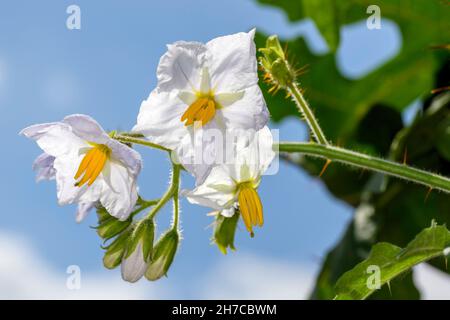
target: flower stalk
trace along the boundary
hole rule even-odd
[[[142,145],[148,147],[161,150],[168,152],[172,151],[171,150],[160,145],[151,142],[131,135],[115,134],[113,138],[123,143],[136,144]]]
[[[293,98],[294,101],[299,111],[303,116],[308,125],[315,140],[320,144],[329,145],[329,143],[324,134],[313,112],[309,106],[301,91],[296,82],[293,82],[288,85],[287,90]]]
[[[172,178],[171,183],[165,194],[164,194],[158,202],[152,209],[148,215],[145,219],[153,219],[162,207],[173,197],[178,199],[179,184],[180,178],[180,173],[181,169],[180,165],[174,164],[173,163]],[[176,219],[176,223],[178,223],[178,214],[177,212]],[[176,210],[178,213],[178,202],[177,205],[177,210]]]
[[[380,172],[385,174],[423,185],[433,189],[440,190],[450,194],[450,179],[446,177],[406,165],[352,151],[345,149],[329,145],[325,145],[314,143],[288,142],[281,142],[274,146],[274,150],[279,150],[279,152],[296,153],[302,153],[310,156],[328,159],[368,170]]]

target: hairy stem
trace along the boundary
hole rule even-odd
[[[285,152],[292,153],[296,152],[305,154],[310,156],[323,158],[338,162],[345,163],[357,167],[379,172],[424,185],[432,189],[436,189],[450,194],[450,179],[446,177],[419,169],[406,165],[359,153],[345,149],[332,146],[313,143],[285,142],[281,142],[277,145],[274,145],[274,149],[280,152]]]
[[[158,202],[153,208],[150,212],[146,218],[151,219],[153,219],[159,211],[171,198],[176,196],[177,200],[178,198],[179,184],[180,169],[181,170],[179,165],[173,164],[172,179],[169,187],[165,193]]]
[[[126,143],[137,144],[165,151],[170,152],[171,150],[162,146],[137,137],[120,135],[121,134],[117,134],[113,136],[113,138],[121,142]]]
[[[292,95],[299,111],[304,117],[312,133],[313,137],[317,142],[321,144],[328,145],[329,143],[326,138],[318,122],[303,95],[295,82],[291,82],[287,88],[288,92]]]
[[[173,224],[172,228],[178,228],[179,220],[179,195],[180,175],[180,169],[181,169],[179,165],[174,165],[173,174],[173,184],[174,188],[173,193],[173,211],[174,209],[173,216]]]

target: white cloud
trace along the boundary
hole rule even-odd
[[[446,274],[426,264],[420,264],[419,266],[415,267],[414,278],[416,285],[422,293],[422,299],[437,300],[450,300],[450,277]]]
[[[15,234],[0,232],[0,299],[154,299],[168,294],[168,289],[154,283],[150,285],[144,281],[138,284],[130,284],[123,281],[117,271],[107,275],[91,273],[81,271],[81,285],[79,290],[69,290],[66,285],[69,275],[63,270],[57,270],[51,267],[43,258],[39,256],[29,242]]]
[[[242,255],[241,253],[236,255],[230,254],[228,255],[225,262],[218,265],[206,276],[203,282],[203,292],[201,297],[207,299],[307,299],[313,286],[315,278],[315,270],[305,265],[275,259],[259,257],[254,255],[248,254]]]

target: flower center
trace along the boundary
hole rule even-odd
[[[215,113],[218,106],[211,94],[205,95],[199,95],[197,99],[191,104],[189,106],[181,118],[181,122],[185,122],[185,126],[190,126],[196,122],[200,122],[200,125],[203,126],[205,125],[214,118]]]
[[[262,226],[264,221],[263,218],[263,210],[261,200],[252,183],[248,182],[243,182],[238,187],[238,201],[240,209],[241,214],[245,225],[252,238],[254,235],[253,230],[253,226]]]
[[[103,169],[107,160],[109,159],[111,153],[111,149],[105,145],[101,144],[92,144],[94,147],[90,149],[84,156],[74,177],[75,180],[79,180],[75,184],[75,186],[80,187],[87,183],[88,186],[92,185]]]

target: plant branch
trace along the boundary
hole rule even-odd
[[[178,165],[174,165],[173,174],[173,184],[174,188],[173,193],[173,211],[174,209],[173,218],[173,227],[171,228],[175,229],[178,228],[179,220],[179,193],[180,177],[180,173],[181,167]]]
[[[176,192],[176,196],[178,199],[179,182],[180,170],[181,170],[179,165],[173,163],[173,167],[171,183],[169,187],[165,193],[158,202],[153,208],[145,219],[153,219],[159,211],[175,194]]]
[[[117,134],[113,136],[113,138],[121,142],[126,143],[137,144],[165,151],[170,152],[171,150],[162,146],[143,139],[131,136]]]
[[[379,172],[424,185],[432,189],[436,189],[450,194],[450,179],[446,177],[409,166],[360,153],[329,145],[323,145],[315,143],[285,142],[281,142],[277,145],[274,145],[274,150],[291,153],[297,152],[312,156],[331,160],[370,170]]]
[[[299,111],[303,116],[309,127],[312,133],[313,137],[317,142],[321,144],[328,145],[329,143],[324,134],[318,122],[303,95],[297,84],[294,82],[290,82],[287,87],[288,92],[292,95],[293,99],[296,104]]]

